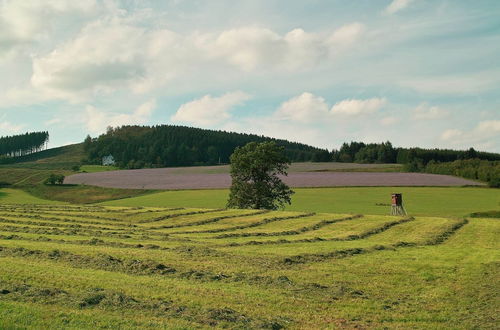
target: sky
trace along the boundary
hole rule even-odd
[[[484,151],[500,152],[500,1],[496,0],[303,0],[164,0],[106,0],[72,1],[0,0],[0,136],[45,130],[50,132],[50,146],[58,146],[82,141],[89,134],[94,137],[105,132],[107,126],[172,124],[257,134],[292,140],[331,150],[346,141],[380,142],[390,140],[394,146],[462,149],[472,147]]]

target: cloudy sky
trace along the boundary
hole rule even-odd
[[[210,0],[120,1],[0,0],[0,136],[36,130],[49,130],[52,146],[83,141],[86,135],[97,136],[109,126],[129,124],[174,124],[253,133],[288,139],[330,149],[337,148],[345,141],[379,142],[389,140],[398,146],[467,148],[500,152],[500,1],[496,0],[306,0]]]

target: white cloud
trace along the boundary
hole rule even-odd
[[[139,80],[145,75],[147,55],[148,38],[143,29],[121,24],[117,22],[98,21],[88,26],[74,39],[57,48],[49,54],[43,57],[33,58],[33,74],[31,80],[34,87],[44,90],[56,98],[80,99],[85,95],[109,91],[120,86],[125,86],[135,80]]]
[[[53,21],[58,18],[71,16],[73,23],[77,20],[79,15],[87,15],[97,12],[98,6],[94,0],[72,1],[48,0],[17,1],[5,0],[0,3],[0,54],[10,51],[23,44],[28,44],[45,35],[52,27]]]
[[[174,121],[190,123],[203,126],[210,125],[214,125],[222,122],[230,118],[231,116],[230,112],[233,107],[244,104],[244,102],[250,99],[250,95],[240,91],[227,93],[219,97],[213,97],[210,95],[206,95],[198,99],[182,104],[171,118]]]
[[[439,119],[447,117],[450,113],[448,111],[436,106],[430,106],[426,103],[422,103],[414,109],[413,116],[414,119],[421,120],[432,120]]]
[[[204,35],[198,36],[197,44],[213,57],[224,60],[244,71],[248,72],[260,69],[285,70],[302,70],[317,65],[332,56],[351,47],[364,34],[364,25],[360,23],[352,23],[343,26],[329,34],[323,35],[307,32],[299,28],[291,30],[283,36],[269,29],[256,27],[245,27],[223,31],[217,36]]]
[[[475,128],[468,131],[456,129],[448,129],[443,132],[440,137],[442,140],[455,147],[464,148],[474,147],[479,149],[486,150],[495,146],[494,142],[500,140],[500,120],[480,121]]]
[[[364,100],[352,99],[348,99],[338,102],[330,108],[324,98],[308,92],[305,92],[282,103],[273,116],[273,119],[282,121],[285,120],[301,123],[324,123],[329,122],[333,119],[332,115],[354,116],[371,114],[382,108],[387,102],[385,98],[373,98]],[[396,122],[396,118],[390,117],[386,117],[380,122],[385,125],[389,125]]]
[[[327,42],[332,49],[331,50],[335,52],[339,49],[336,48],[346,48],[353,45],[356,42],[362,37],[365,31],[365,26],[360,23],[356,22],[354,23],[346,24],[338,29],[328,38]]]
[[[62,119],[60,118],[54,118],[49,120],[48,120],[44,122],[45,126],[52,126],[58,124],[62,122]]]
[[[397,118],[393,116],[388,116],[381,119],[380,122],[383,126],[390,126],[395,124],[399,121],[398,118]]]
[[[487,121],[483,121],[479,123],[477,127],[477,131],[485,133],[489,132],[492,133],[500,133],[500,120],[491,120]]]
[[[414,0],[394,0],[385,8],[384,12],[387,14],[395,14],[395,13],[404,9],[409,6],[409,4]]]
[[[278,64],[286,51],[286,44],[281,36],[268,29],[260,28],[251,28],[246,28],[234,29],[222,32],[210,46],[213,47],[213,51],[216,55],[227,58],[229,62],[241,68],[246,71],[251,71],[262,65],[271,66]]]
[[[500,80],[500,71],[492,69],[487,71],[472,74],[441,76],[414,78],[400,81],[400,85],[404,87],[408,87],[420,93],[445,95],[450,94],[468,95],[482,93],[496,89]]]
[[[446,129],[441,135],[441,139],[447,141],[451,141],[459,138],[463,136],[464,132],[460,131],[462,130],[454,129]]]
[[[349,99],[341,101],[335,104],[331,109],[331,114],[352,116],[368,114],[374,113],[383,107],[387,102],[385,98],[372,98],[364,100],[353,99]]]
[[[4,136],[5,135],[21,133],[21,132],[25,126],[26,125],[20,124],[14,124],[10,122],[6,121],[2,121],[1,123],[0,121],[0,136]]]
[[[84,121],[87,129],[93,133],[101,133],[109,126],[115,127],[118,126],[125,125],[146,124],[156,107],[156,101],[153,99],[142,104],[131,114],[105,113],[90,105],[86,106],[86,112],[84,117]]]
[[[217,34],[209,33],[198,33],[183,35],[164,29],[148,29],[131,23],[130,19],[111,17],[104,17],[84,27],[76,37],[60,45],[48,54],[34,56],[31,84],[48,98],[65,99],[71,101],[80,102],[96,96],[113,92],[119,89],[128,89],[140,94],[161,86],[171,80],[180,80],[199,79],[200,72],[212,69],[218,73],[230,68],[248,72],[261,71],[301,71],[323,63],[329,63],[328,59],[352,46],[364,31],[363,25],[359,23],[348,24],[327,35],[308,33],[301,29],[294,29],[283,36],[269,29],[253,27],[245,27],[223,31]]]
[[[283,102],[276,112],[275,117],[282,120],[289,120],[307,123],[316,121],[325,117],[328,115],[328,106],[323,97],[316,96],[307,92],[305,92],[300,95]]]

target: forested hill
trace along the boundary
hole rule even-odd
[[[180,126],[162,125],[153,127],[143,126],[125,126],[108,129],[107,133],[93,139],[88,136],[84,143],[84,148],[89,163],[100,164],[103,156],[112,155],[119,167],[127,168],[205,165],[212,165],[220,163],[228,163],[231,155],[236,147],[245,145],[249,142],[275,141],[278,145],[283,146],[286,154],[291,161],[330,161],[330,155],[328,151],[303,144],[261,136]]]

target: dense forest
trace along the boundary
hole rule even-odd
[[[418,167],[425,167],[430,161],[439,162],[451,162],[456,160],[469,159],[477,159],[495,161],[500,159],[500,154],[495,153],[479,152],[471,148],[467,150],[433,149],[411,148],[396,148],[392,146],[391,142],[366,144],[362,142],[352,142],[350,143],[344,143],[339,150],[332,150],[332,160],[340,162],[375,163],[388,163],[411,164]]]
[[[18,157],[28,155],[45,149],[49,138],[49,133],[45,131],[43,132],[34,132],[11,136],[4,136],[0,137],[0,158],[7,158]]]
[[[114,128],[109,128],[105,134],[93,139],[89,136],[83,141],[88,163],[100,164],[103,157],[109,155],[113,156],[117,166],[125,168],[162,167],[200,165],[209,165],[229,163],[229,158],[236,147],[252,142],[275,141],[277,145],[285,147],[286,156],[292,161],[331,161],[331,156],[328,151],[303,144],[261,136],[180,126],[161,125],[152,127],[144,126],[125,126]]]

